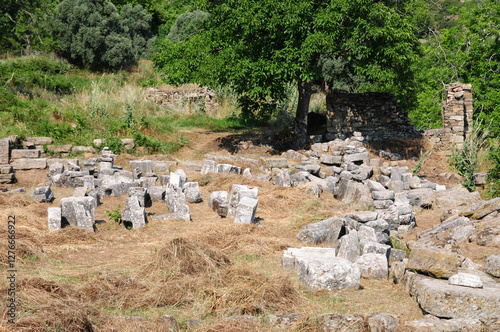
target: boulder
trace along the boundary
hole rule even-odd
[[[292,171],[280,171],[272,180],[273,184],[278,186],[287,187],[291,187],[292,185],[291,179],[292,175]]]
[[[338,238],[342,229],[343,225],[343,220],[337,216],[332,218],[326,219],[321,221],[304,226],[301,230],[297,236],[297,239],[310,245],[314,245],[320,243],[324,243],[330,245],[334,245]]]
[[[480,219],[491,213],[496,211],[500,211],[500,197],[499,197],[486,201],[481,201],[475,204],[469,208],[467,208],[460,213],[462,215],[468,217],[472,219]]]
[[[458,269],[464,260],[463,256],[447,251],[441,249],[420,247],[411,251],[407,268],[413,270],[430,275],[436,278],[448,278],[458,272]]]
[[[95,199],[92,197],[67,197],[61,199],[60,203],[61,211],[61,222],[63,226],[67,225],[71,225],[81,227],[86,229],[93,230],[93,228],[95,217]]]
[[[142,172],[144,174],[153,172],[153,161],[151,160],[131,160],[130,162],[130,166],[133,168],[139,168]]]
[[[311,260],[329,261],[335,257],[335,249],[331,248],[311,247],[304,247],[300,248],[290,248],[284,251],[282,259],[282,265],[283,269],[288,270],[298,270],[300,261],[313,261]]]
[[[469,218],[463,217],[457,217],[447,221],[436,227],[426,231],[419,233],[418,236],[421,237],[432,235],[439,234],[447,230],[470,223],[470,222]]]
[[[351,218],[359,222],[364,223],[371,221],[377,220],[378,214],[378,212],[370,211],[355,211],[357,212],[353,212],[346,214],[346,218],[347,217]]]
[[[218,167],[217,161],[205,159],[202,166],[201,173],[203,175],[205,175],[209,173],[217,173]]]
[[[408,192],[408,196],[407,196],[412,206],[418,206],[424,208],[432,208],[435,198],[435,194],[433,190],[429,188],[421,188],[419,189],[413,189]]]

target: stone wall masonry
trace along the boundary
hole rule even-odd
[[[470,84],[454,83],[447,90],[447,97],[442,106],[442,119],[443,129],[431,129],[423,131],[423,135],[431,140],[437,148],[448,147],[454,145],[458,148],[463,147],[463,142],[469,135],[472,128],[473,105],[472,104],[472,88]]]
[[[407,115],[407,113],[400,108],[392,93],[377,93],[373,92],[361,93],[347,93],[336,91],[332,91],[326,95],[327,113],[327,131],[339,137],[343,135],[350,137],[355,132],[360,132],[367,140],[394,139],[415,138],[420,136],[419,131],[415,129]]]

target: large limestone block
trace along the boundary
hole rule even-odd
[[[300,281],[306,284],[310,289],[315,290],[355,289],[359,289],[360,283],[361,273],[358,266],[343,258],[339,257],[335,257],[328,260],[319,260],[303,261],[299,260],[298,276]]]
[[[37,158],[33,159],[29,158],[21,158],[23,159],[18,159],[14,160],[11,164],[15,171],[16,170],[20,170],[39,169],[45,169],[47,166],[47,158]]]
[[[147,220],[145,208],[141,206],[138,197],[134,195],[126,199],[126,206],[122,213],[122,219],[125,225],[131,225],[131,227],[135,229],[145,227]]]
[[[339,247],[338,251],[337,256],[348,260],[353,262],[359,257],[361,253],[359,240],[358,231],[352,230],[347,234],[340,238],[339,243]]]
[[[499,197],[486,201],[482,201],[477,203],[471,207],[466,209],[460,213],[461,215],[469,217],[472,219],[480,219],[489,214],[496,211],[500,211],[500,197]]]
[[[228,195],[227,191],[215,191],[211,193],[209,198],[208,205],[211,208],[213,208],[213,202],[217,199],[219,199],[226,202]]]
[[[457,217],[442,223],[442,224],[435,228],[433,228],[429,230],[418,234],[419,237],[422,237],[432,235],[439,234],[447,230],[470,223],[470,222],[469,218],[465,217]]]
[[[379,254],[372,253],[364,254],[356,259],[355,263],[359,268],[361,272],[361,276],[366,279],[388,279],[388,263],[387,256]]]
[[[9,163],[10,155],[10,140],[8,139],[0,139],[0,164],[7,164]]]
[[[186,196],[186,198],[187,202],[192,203],[199,203],[203,201],[202,196],[199,189],[199,185],[198,182],[188,182],[184,184],[183,189]]]
[[[48,226],[49,230],[53,232],[61,229],[61,208],[59,207],[49,207],[48,210]]]
[[[442,209],[449,208],[456,208],[462,206],[466,206],[472,203],[479,202],[481,198],[478,192],[474,192],[470,193],[466,190],[464,191],[452,189],[448,189],[448,190],[437,192],[435,202],[438,208]]]
[[[267,167],[272,168],[284,168],[288,167],[288,162],[286,158],[261,158],[262,163]]]
[[[217,161],[205,159],[202,166],[201,173],[203,175],[205,175],[209,173],[217,173],[218,167]]]
[[[411,251],[408,263],[408,269],[413,270],[430,275],[437,278],[448,278],[453,275],[456,274],[464,259],[464,257],[455,253],[435,248],[424,248],[420,247]]]
[[[342,200],[344,204],[353,206],[353,208],[367,209],[373,205],[373,201],[369,189],[361,183],[352,180],[348,180],[342,179],[339,183],[339,191],[336,199]]]
[[[311,247],[304,247],[300,248],[290,248],[284,251],[282,259],[282,265],[283,269],[288,270],[298,270],[299,266],[299,262],[304,261],[320,260],[321,261],[329,261],[335,257],[335,249],[331,248]]]
[[[367,323],[369,331],[374,332],[378,331],[379,332],[389,332],[396,331],[399,326],[399,320],[396,315],[385,313],[379,313],[368,316]]]
[[[153,162],[150,160],[131,160],[130,162],[130,166],[133,168],[139,168],[142,172],[144,174],[153,172]]]
[[[258,191],[258,187],[251,187],[244,185],[239,185],[233,184],[229,200],[229,206],[228,215],[235,215],[238,204],[240,200],[244,197],[248,197],[253,199],[257,199]]]
[[[61,212],[62,224],[67,224],[80,227],[80,226],[89,230],[91,225],[93,227],[95,216],[95,199],[92,197],[67,197],[61,199],[60,204],[61,208]],[[79,218],[84,218],[80,221]]]
[[[462,318],[454,319],[439,319],[434,317],[432,318],[426,318],[424,319],[406,322],[406,327],[405,331],[412,332],[452,332],[456,331],[463,332],[474,332],[481,331],[482,327],[482,322],[478,319],[466,319]]]
[[[421,188],[419,189],[414,189],[409,191],[408,194],[408,199],[410,200],[410,204],[413,206],[418,206],[424,208],[432,208],[433,205],[435,200],[435,192],[430,188]]]
[[[12,160],[16,159],[31,158],[39,158],[41,154],[41,150],[37,149],[13,149],[11,152],[11,158]]]
[[[337,216],[332,218],[326,219],[315,223],[304,226],[301,230],[297,236],[298,240],[306,243],[312,245],[320,243],[325,243],[330,245],[334,245],[338,238],[340,233],[343,226],[343,220]]]
[[[291,187],[292,185],[291,179],[292,175],[292,171],[280,171],[272,180],[273,184],[278,186],[287,187]]]
[[[496,283],[485,283],[483,288],[475,288],[451,285],[445,280],[435,279],[407,271],[406,274],[406,287],[412,297],[414,297],[424,311],[435,316],[445,318],[459,318],[482,319],[498,316],[500,305],[500,284]]]
[[[250,224],[255,223],[255,215],[258,203],[259,200],[248,197],[242,197],[239,202],[236,209],[234,223],[241,223]]]

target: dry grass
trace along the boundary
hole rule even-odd
[[[316,331],[318,327],[316,317],[324,313],[357,313],[388,312],[398,315],[401,321],[420,318],[422,313],[400,285],[394,285],[387,281],[363,281],[363,290],[328,292],[312,292],[299,282],[295,271],[284,271],[281,267],[281,257],[284,249],[303,246],[296,238],[297,232],[303,225],[335,215],[344,215],[347,211],[333,197],[325,193],[320,199],[306,194],[303,188],[279,188],[266,181],[255,181],[236,175],[211,174],[212,178],[200,189],[206,202],[211,192],[218,190],[231,190],[232,184],[245,184],[259,187],[258,225],[235,225],[231,218],[220,218],[203,203],[190,205],[192,221],[150,221],[146,228],[129,231],[122,226],[109,221],[104,211],[114,209],[118,204],[125,205],[125,197],[108,197],[96,210],[96,219],[107,221],[97,225],[97,233],[89,233],[73,228],[66,228],[56,233],[47,231],[47,208],[50,204],[36,203],[26,194],[8,196],[0,194],[0,218],[5,221],[8,215],[16,215],[18,254],[18,324],[10,330],[25,331],[153,331],[167,330],[160,317],[167,314],[175,316],[181,330],[206,331],[280,331],[268,323],[266,318],[269,313],[296,313],[304,315],[289,331]],[[19,186],[26,185],[28,193],[45,178],[45,171],[35,172],[18,172]],[[252,315],[258,317],[257,321],[225,320],[232,315]],[[168,212],[164,203],[154,203],[148,212],[160,214]],[[60,198],[71,194],[71,189],[54,188],[57,206]],[[5,241],[1,241],[1,262],[5,266]],[[1,280],[0,291],[6,301],[6,280]],[[187,172],[190,180],[198,181],[201,175]],[[196,326],[190,323],[191,319],[204,321],[202,325]],[[5,328],[6,308],[0,312]],[[0,236],[6,239],[6,230],[1,228]],[[139,316],[145,319],[125,319],[129,316]],[[122,166],[128,165],[128,160],[122,160]]]

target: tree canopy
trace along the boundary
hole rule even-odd
[[[345,67],[353,76],[362,77],[364,81],[400,88],[412,79],[411,64],[416,55],[417,41],[413,25],[392,1],[346,0],[318,1],[236,0],[211,1],[209,18],[204,29],[195,37],[180,43],[164,42],[159,46],[160,52],[154,58],[157,65],[165,70],[172,83],[183,83],[195,80],[199,83],[229,85],[233,87],[240,96],[245,96],[259,102],[269,98],[280,100],[284,95],[287,84],[295,81],[299,90],[299,103],[294,123],[294,131],[299,137],[299,146],[305,142],[308,106],[313,84],[328,77],[332,83],[336,80],[335,71],[324,72],[326,60],[343,62]]]

